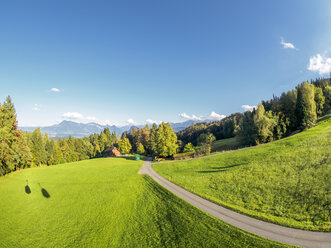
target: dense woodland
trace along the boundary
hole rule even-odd
[[[331,86],[328,79],[316,79],[310,83],[304,82],[294,89],[283,94],[279,97],[274,96],[271,100],[263,101],[258,105],[257,109],[243,113],[235,113],[219,121],[195,124],[176,134],[168,123],[162,123],[158,126],[154,123],[152,127],[147,125],[139,129],[134,127],[128,132],[124,132],[120,137],[106,129],[99,134],[95,134],[82,138],[72,138],[74,137],[52,139],[46,134],[42,134],[39,128],[30,133],[25,133],[17,129],[17,122],[15,109],[10,96],[0,106],[0,175],[4,175],[15,170],[44,165],[52,165],[99,157],[103,157],[105,149],[111,146],[116,146],[122,154],[135,153],[150,155],[154,157],[171,157],[180,152],[189,153],[195,152],[199,155],[209,153],[211,144],[216,140],[238,136],[243,145],[253,145],[273,141],[289,135],[295,131],[309,128],[313,126],[317,118],[331,111]]]

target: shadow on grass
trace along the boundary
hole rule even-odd
[[[28,184],[28,180],[26,180],[27,184],[25,187],[25,192],[26,194],[30,194],[31,192],[31,190]]]
[[[210,167],[211,170],[197,171],[199,173],[209,173],[222,172],[227,171],[232,168],[235,167],[246,164],[247,163],[242,163],[238,164],[235,164],[223,167]]]
[[[47,190],[41,187],[40,183],[39,184],[40,189],[41,188],[41,192],[44,197],[46,198],[50,198],[50,195]]]

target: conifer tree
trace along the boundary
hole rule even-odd
[[[144,155],[145,153],[145,149],[142,143],[139,143],[137,147],[137,153],[141,155]]]
[[[114,143],[111,132],[110,132],[109,128],[105,128],[103,132],[105,134],[106,138],[105,143],[105,147],[109,147]]]
[[[14,148],[15,144],[15,134],[17,127],[16,115],[15,110],[10,97],[8,96],[6,100],[0,108],[0,175],[3,175],[12,171],[15,170],[16,165],[15,164],[15,160],[17,160],[17,155],[15,159],[15,152]]]
[[[101,155],[101,151],[99,145],[97,144],[94,148],[94,153],[93,151],[94,157],[99,157]]]
[[[256,144],[257,132],[253,117],[255,113],[255,109],[252,111],[254,112],[246,111],[244,114],[241,125],[240,137],[241,137],[243,143],[246,144],[252,145]]]
[[[156,156],[157,152],[157,125],[154,123],[153,123],[150,135],[149,147],[151,152],[153,156]]]
[[[328,113],[326,112],[331,111],[331,84],[330,86],[326,86],[324,90],[325,101],[323,114],[324,113]]]
[[[292,131],[296,130],[297,126],[296,106],[297,100],[297,90],[295,89],[293,90],[292,90],[282,94],[279,100],[280,102],[280,110],[285,116],[285,117],[288,121],[288,131]]]
[[[156,133],[156,155],[159,156],[166,157],[167,154],[166,147],[164,128],[164,123],[162,122],[159,126]]]

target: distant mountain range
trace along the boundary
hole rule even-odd
[[[127,131],[134,127],[140,128],[145,126],[143,125],[139,125],[135,126],[129,125],[124,126],[108,125],[103,125],[96,123],[90,122],[92,123],[79,123],[71,121],[67,121],[65,120],[58,124],[53,125],[49,126],[41,127],[40,126],[41,132],[46,133],[51,137],[63,137],[72,136],[78,138],[85,137],[90,135],[94,133],[98,133],[102,132],[105,128],[109,128],[110,132],[114,132],[120,135],[124,132]],[[170,123],[171,127],[173,128],[175,132],[178,132],[185,129],[191,125],[199,121],[195,121],[189,120],[184,122],[178,123]],[[34,131],[37,127],[19,127],[19,129],[26,132],[30,132]]]

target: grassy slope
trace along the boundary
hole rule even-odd
[[[331,191],[331,116],[329,115],[315,127],[299,134],[265,145],[212,157],[188,161],[154,165],[155,170],[167,179],[191,191],[215,202],[246,214],[283,225],[305,229],[331,231]]]
[[[122,158],[108,158],[83,161],[69,164],[29,169],[10,174],[0,179],[0,193],[1,197],[0,206],[0,247],[169,247],[286,247],[284,246],[241,231],[207,215],[172,194],[154,182],[150,177],[136,174],[143,163]],[[51,197],[45,198],[41,192],[43,187]],[[31,193],[27,194],[25,190],[27,178]]]
[[[213,153],[214,152],[228,150],[235,149],[240,146],[240,143],[237,137],[232,137],[234,138],[230,138],[218,140],[213,143],[211,148]]]

